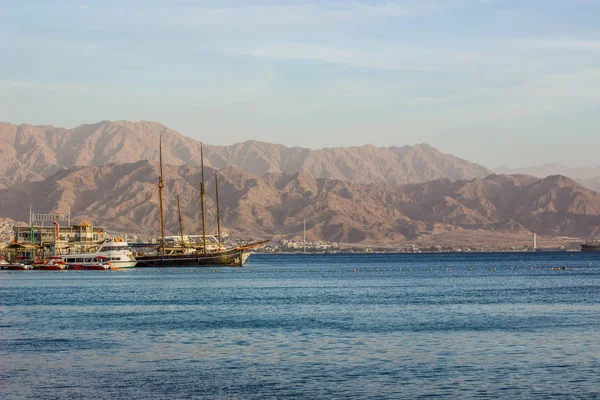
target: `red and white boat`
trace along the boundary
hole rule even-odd
[[[61,257],[57,256],[52,256],[48,261],[42,264],[35,265],[35,269],[38,270],[65,270],[66,268],[66,264],[62,259]]]
[[[97,256],[90,259],[86,259],[79,263],[70,263],[66,265],[69,270],[103,270],[112,269],[109,260],[108,262],[108,257],[101,256]]]

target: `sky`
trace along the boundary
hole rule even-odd
[[[600,165],[600,0],[306,0],[205,1],[113,0],[0,0],[0,121],[67,127],[104,120],[153,120],[206,143],[227,145],[250,139],[313,148],[371,144],[383,147],[427,143],[443,151],[492,168],[500,166],[516,167],[555,162],[571,166],[596,166]]]

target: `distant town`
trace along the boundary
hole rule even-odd
[[[408,244],[390,245],[372,245],[340,244],[333,242],[325,242],[321,241],[307,242],[284,239],[280,241],[273,241],[268,244],[261,247],[256,253],[414,253],[437,252],[518,252],[534,251],[533,245],[517,246],[492,245],[472,246],[431,245]],[[566,245],[544,249],[559,251],[579,251],[580,247],[578,242],[573,242]]]
[[[267,244],[260,247],[256,252],[265,254],[274,253],[313,253],[317,254],[328,253],[411,253],[434,252],[496,252],[505,251],[509,252],[534,251],[533,242],[529,244],[517,243],[502,243],[482,244],[463,246],[440,244],[407,243],[379,245],[375,244],[347,244],[334,242],[283,239],[279,240],[273,240]],[[552,251],[580,251],[580,242],[577,238],[552,238],[552,245],[541,246],[541,250]],[[9,244],[15,237],[15,222],[9,219],[0,219],[0,249]],[[106,232],[106,236],[121,236],[130,243],[158,243],[158,239],[134,235],[121,234]],[[230,237],[225,233],[222,241],[229,246],[243,244],[242,240]],[[172,236],[171,241],[179,236]]]

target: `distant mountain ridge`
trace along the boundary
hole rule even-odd
[[[571,178],[577,181],[583,185],[600,192],[600,165],[597,167],[568,167],[558,163],[543,164],[545,165],[526,167],[513,169],[505,167],[500,167],[495,170],[496,173],[505,174],[525,174],[543,178],[553,175],[563,175]]]
[[[0,166],[0,189],[30,181],[39,181],[52,175],[61,169],[76,166],[100,166],[111,163],[123,164],[144,160],[158,160],[158,136],[163,135],[163,155],[165,163],[176,165],[200,165],[200,142],[184,136],[158,123],[153,122],[103,121],[98,123],[82,125],[72,129],[57,128],[50,126],[17,125],[0,122],[0,154],[4,161]],[[427,144],[411,146],[380,148],[371,145],[314,150],[253,141],[249,141],[228,146],[204,145],[206,165],[220,169],[231,165],[258,176],[270,173],[306,173],[315,178],[338,179],[358,183],[375,183],[398,184],[424,182],[436,179],[448,178],[452,180],[469,179],[487,176],[491,172],[482,166],[440,152]]]
[[[214,174],[219,174],[223,224],[232,234],[250,238],[300,238],[305,217],[308,239],[356,243],[393,243],[452,235],[480,236],[496,232],[526,236],[533,232],[543,235],[600,236],[600,195],[563,176],[554,175],[541,179],[528,175],[495,175],[483,167],[441,152],[427,145],[380,148],[371,145],[314,150],[253,141],[228,146],[204,145],[207,182],[207,219],[210,231],[215,229]],[[48,212],[70,208],[75,219],[88,219],[111,230],[132,233],[157,234],[158,204],[156,185],[158,177],[158,141],[162,134],[165,169],[166,226],[172,234],[178,230],[175,195],[181,195],[185,231],[197,233],[199,229],[200,142],[153,122],[104,121],[71,129],[0,123],[0,153],[4,162],[0,164],[0,216],[26,222],[30,201],[36,210]],[[586,184],[593,185],[595,177]]]
[[[600,234],[600,195],[563,176],[553,176],[541,179],[523,175],[491,175],[485,178],[456,181],[445,179],[423,183],[394,186],[382,184],[359,184],[335,179],[315,178],[303,172],[291,174],[271,173],[259,177],[231,165],[218,171],[207,167],[207,220],[209,233],[215,230],[214,173],[219,175],[223,227],[235,235],[251,238],[301,238],[304,218],[307,224],[307,235],[310,240],[323,240],[349,243],[414,241],[427,236],[457,232],[469,232],[474,235],[492,231],[527,234],[531,232],[547,235],[570,235],[586,237]],[[75,219],[86,219],[112,230],[133,233],[158,234],[158,200],[157,195],[158,163],[149,160],[126,164],[113,164],[97,167],[75,167],[61,171],[40,182],[25,183],[9,189],[0,190],[0,215],[22,221],[27,219],[28,207],[22,199],[36,199],[36,209],[47,211],[70,209]],[[170,233],[178,232],[176,194],[180,194],[186,232],[198,232],[200,168],[190,165],[178,166],[168,165],[164,167],[166,224]]]

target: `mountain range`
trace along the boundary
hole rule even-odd
[[[234,235],[252,238],[301,238],[305,217],[308,238],[349,243],[414,241],[426,236],[440,234],[491,231],[553,235],[591,236],[600,234],[600,195],[563,176],[554,176],[542,179],[521,175],[490,175],[485,178],[455,181],[445,179],[407,185],[361,184],[333,179],[315,178],[305,173],[269,173],[259,177],[232,166],[217,170],[206,168],[207,184],[207,217],[209,232],[215,230],[214,175],[218,174],[223,226]],[[66,210],[69,206],[72,214],[112,230],[139,233],[158,233],[158,199],[156,186],[159,170],[158,162],[140,161],[135,163],[106,165],[99,167],[75,167],[64,170],[40,182],[31,182],[0,191],[0,215],[21,221],[26,220],[28,211],[24,199],[36,199],[35,208],[42,210]],[[168,165],[164,167],[166,226],[171,235],[178,231],[176,194],[180,195],[186,232],[198,233],[200,167],[188,165],[178,166]]]
[[[533,166],[513,169],[505,167],[500,167],[495,170],[496,173],[503,174],[526,174],[542,178],[553,175],[562,175],[567,176],[575,180],[581,184],[597,191],[600,191],[600,166],[596,167],[568,167],[558,163],[551,163],[538,166]]]
[[[204,145],[207,185],[207,219],[210,231],[215,230],[214,175],[218,174],[223,225],[234,235],[250,238],[300,238],[305,217],[308,239],[355,243],[366,242],[391,243],[453,236],[466,238],[490,235],[528,235],[532,232],[544,235],[594,236],[600,234],[600,195],[569,178],[559,175],[540,178],[525,174],[497,175],[483,167],[441,152],[426,144],[383,148],[367,146],[316,150],[252,141],[227,146]],[[0,166],[0,217],[27,222],[30,203],[37,212],[70,211],[76,220],[87,219],[112,231],[156,235],[158,231],[158,142],[162,135],[165,179],[166,224],[169,232],[175,234],[178,230],[176,195],[180,195],[185,229],[192,234],[199,231],[200,142],[182,135],[160,124],[152,122],[103,121],[70,129],[0,123],[0,153],[4,161]]]
[[[200,142],[182,135],[160,124],[152,122],[104,121],[94,124],[82,125],[72,129],[57,128],[50,126],[16,125],[0,122],[0,154],[4,162],[0,164],[0,189],[24,182],[39,181],[52,175],[62,168],[77,166],[100,166],[111,163],[129,163],[144,160],[158,161],[159,136],[163,136],[163,158],[165,163],[175,165],[200,165]],[[316,178],[340,179],[358,183],[383,183],[392,184],[415,183],[444,178],[455,180],[483,177],[490,173],[489,169],[441,152],[425,144],[411,146],[380,148],[371,145],[313,150],[306,148],[292,147],[255,141],[247,141],[229,146],[204,145],[205,165],[219,169],[229,166],[235,166],[249,173],[260,176],[269,173],[293,173],[304,172]]]

